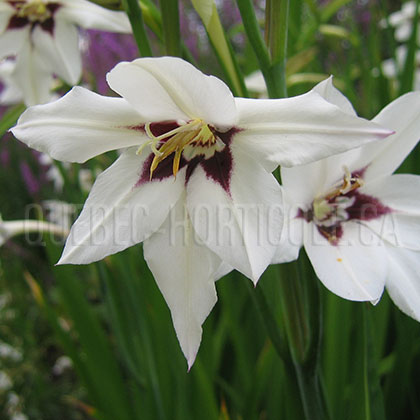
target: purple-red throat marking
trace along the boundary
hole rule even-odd
[[[45,6],[52,16],[42,22],[38,21],[31,21],[26,17],[21,17],[16,14],[11,17],[7,26],[7,30],[20,29],[28,25],[32,26],[31,27],[31,31],[38,25],[45,31],[54,36],[55,21],[54,23],[54,15],[61,6],[61,4],[57,2],[46,3]],[[9,0],[8,3],[18,11],[18,6],[26,4],[26,1],[13,0]]]
[[[365,194],[361,193],[355,188],[347,193],[334,196],[326,200],[333,207],[339,199],[346,198],[354,201],[344,209],[347,215],[346,220],[339,220],[335,223],[328,225],[322,224],[324,220],[320,222],[316,219],[314,209],[314,202],[308,210],[299,209],[296,217],[302,218],[307,222],[314,222],[320,234],[333,245],[337,246],[343,235],[343,223],[350,221],[368,221],[376,219],[393,212],[393,209],[385,205],[378,198]],[[366,168],[351,173],[352,179],[362,179]]]
[[[220,151],[215,151],[214,155],[207,159],[202,155],[198,155],[188,161],[182,156],[180,161],[179,170],[186,167],[186,172],[185,183],[187,184],[197,166],[201,166],[205,173],[207,178],[212,180],[218,184],[230,195],[230,182],[234,163],[231,151],[230,145],[235,134],[240,131],[238,128],[232,128],[226,132],[220,132],[211,128],[213,132],[225,145],[224,149]],[[173,166],[174,154],[170,155],[160,163],[153,172],[152,178],[150,180],[150,170],[152,162],[155,156],[154,153],[150,153],[144,162],[140,172],[140,176],[136,186],[137,187],[151,181],[162,180],[173,176]],[[175,121],[166,121],[168,122],[150,123],[150,129],[155,136],[160,136],[180,126]],[[132,129],[140,131],[145,131],[145,126],[143,125],[129,127]],[[171,136],[161,141],[163,145]]]

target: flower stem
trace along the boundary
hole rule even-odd
[[[165,44],[166,52],[168,55],[177,56],[181,56],[180,31],[179,21],[178,0],[160,0],[161,7],[163,26],[163,32]]]
[[[134,37],[138,47],[140,54],[144,57],[151,56],[153,55],[145,29],[142,13],[138,0],[123,0],[124,8],[130,21],[132,28]]]
[[[320,319],[321,312],[318,286],[312,279],[306,276],[307,270],[300,270],[297,262],[282,264],[278,266],[280,277],[279,282],[281,307],[287,335],[290,351],[299,388],[302,405],[306,420],[323,420],[328,418],[319,379],[318,359],[320,334],[321,334]],[[305,263],[300,261],[301,266]]]
[[[273,22],[269,27],[272,34],[273,42],[267,44],[273,45],[273,52],[269,51],[263,39],[251,0],[237,0],[237,5],[240,12],[246,33],[252,48],[256,56],[267,86],[267,90],[270,98],[280,98],[286,96],[285,69],[285,65],[287,34],[288,0],[285,0],[281,7],[281,11],[273,11]],[[267,2],[274,5],[269,8],[279,7],[279,0]],[[278,22],[274,23],[274,19],[280,14],[281,13],[282,19]],[[279,41],[274,42],[274,38],[281,32]]]
[[[286,71],[287,43],[289,7],[289,0],[268,0],[266,7],[266,40],[271,58],[271,64],[270,71],[272,79],[275,85],[274,93],[279,97],[286,97],[287,95],[285,69]]]

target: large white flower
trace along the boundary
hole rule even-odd
[[[282,245],[274,261],[282,262],[296,258],[300,247],[304,246],[317,275],[326,287],[339,296],[351,300],[376,302],[380,297],[385,285],[393,300],[404,312],[420,321],[420,177],[413,175],[392,175],[417,143],[420,136],[420,93],[409,93],[392,102],[372,120],[394,130],[395,134],[381,142],[373,143],[351,151],[300,167],[281,169],[284,199],[288,207],[288,222],[284,231]],[[350,114],[354,114],[353,108],[344,96],[327,80],[315,89]]]
[[[10,56],[16,55],[17,59],[14,74],[14,78],[21,88],[26,104],[34,104],[42,102],[49,92],[50,86],[50,76],[52,72],[71,85],[77,84],[80,78],[82,69],[77,26],[129,33],[131,31],[129,22],[124,12],[113,12],[85,0],[0,0],[0,59]]]
[[[57,102],[30,108],[23,114],[13,132],[15,136],[37,150],[48,152],[54,159],[82,162],[105,151],[127,147],[115,163],[98,177],[67,241],[60,263],[89,263],[143,241],[145,258],[170,308],[179,341],[190,367],[194,360],[201,338],[201,326],[216,301],[215,280],[234,267],[256,282],[274,256],[282,225],[281,190],[271,172],[278,164],[287,165],[301,164],[343,151],[367,141],[386,136],[391,133],[375,124],[345,113],[313,91],[298,97],[276,100],[254,100],[234,98],[226,85],[217,78],[205,75],[186,62],[176,58],[145,58],[118,64],[108,75],[109,85],[123,98],[107,98],[78,87]]]

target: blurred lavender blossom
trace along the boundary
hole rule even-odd
[[[106,73],[112,69],[116,64],[122,61],[131,61],[138,57],[138,50],[133,37],[129,34],[112,33],[98,30],[85,30],[82,34],[81,43],[80,43],[83,55],[83,67],[84,71],[83,80],[93,87],[98,93],[103,94],[109,93],[109,88],[106,82]]]

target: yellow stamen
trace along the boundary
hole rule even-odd
[[[200,119],[195,119],[189,122],[158,136],[154,135],[151,129],[151,123],[145,124],[145,131],[150,140],[147,141],[137,149],[137,154],[140,154],[145,147],[149,144],[155,156],[151,164],[150,171],[150,179],[152,179],[153,173],[161,162],[169,156],[174,153],[173,166],[173,174],[175,178],[178,172],[183,151],[187,146],[198,147],[195,153],[199,154],[199,149],[205,147],[211,147],[217,145],[220,150],[220,142],[207,124]],[[162,142],[163,144],[159,147]]]
[[[51,13],[48,9],[45,3],[41,0],[34,0],[29,2],[21,4],[17,4],[18,11],[17,12],[17,16],[22,18],[26,18],[32,22],[41,22],[41,23],[45,21],[51,17]]]

